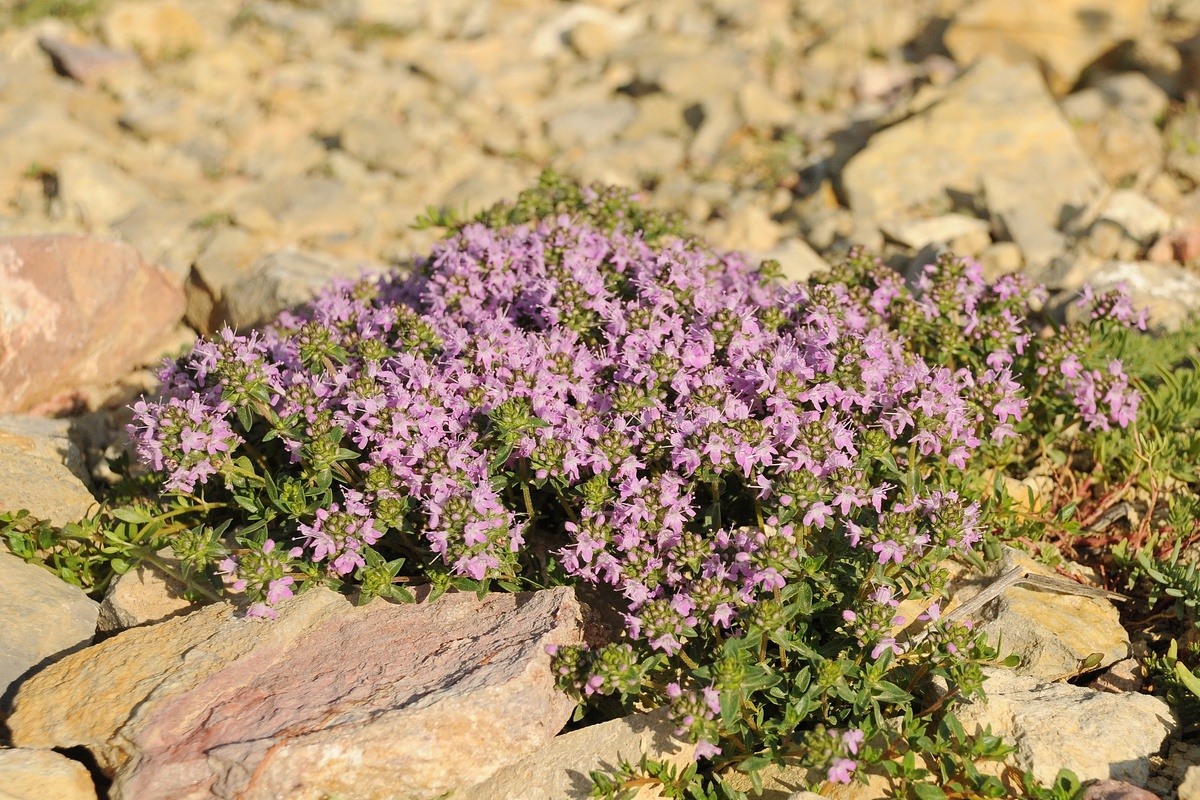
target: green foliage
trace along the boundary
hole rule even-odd
[[[468,223],[479,223],[492,228],[523,224],[564,214],[608,233],[620,227],[627,231],[641,231],[646,242],[653,244],[665,237],[685,237],[687,232],[678,216],[642,206],[634,201],[633,194],[629,190],[597,184],[584,188],[548,169],[543,171],[535,188],[521,192],[515,202],[500,202],[469,219],[464,214],[448,209],[429,208],[417,221],[417,228],[441,227],[453,232],[461,231]]]
[[[101,0],[17,0],[9,13],[14,24],[27,25],[37,20],[49,17],[77,23],[93,17],[100,11],[104,4]]]

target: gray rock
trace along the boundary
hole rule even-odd
[[[165,268],[178,278],[180,282],[185,280],[193,262],[199,254],[209,233],[200,226],[196,226],[196,212],[183,203],[153,202],[138,206],[112,225],[113,230],[141,252],[147,260]]]
[[[1070,769],[1083,781],[1113,779],[1144,786],[1150,775],[1150,757],[1157,755],[1167,739],[1179,727],[1169,706],[1161,698],[1138,694],[1112,694],[1015,674],[1005,670],[986,669],[987,702],[973,701],[955,709],[968,734],[990,726],[992,732],[1017,748],[1008,761],[1018,769],[1028,769],[1042,783],[1051,784],[1060,769]]]
[[[1012,240],[1020,247],[1023,262],[1035,280],[1046,280],[1047,270],[1054,260],[1065,253],[1068,245],[1065,236],[1026,203],[1024,193],[1020,186],[1004,179],[989,175],[984,178],[984,188],[989,210],[1002,237]]]
[[[1102,179],[1086,158],[1034,67],[1022,65],[1008,65],[989,57],[952,83],[943,99],[926,110],[872,136],[865,149],[848,162],[841,176],[851,208],[856,214],[884,221],[913,215],[922,206],[947,204],[950,192],[975,197],[985,177],[1002,178],[1022,192],[1023,206],[1052,229],[1088,205],[1102,185]]]
[[[91,481],[79,449],[69,436],[70,421],[22,415],[0,415],[0,509],[11,511],[26,509],[36,518],[48,520],[57,526],[84,518],[96,502],[89,489]]]
[[[275,622],[238,619],[228,604],[217,604],[148,628],[133,628],[48,668],[23,686],[8,722],[15,744],[34,747],[88,746],[101,768],[114,777],[112,800],[190,800],[224,795],[256,800],[344,795],[367,800],[431,798],[479,783],[547,743],[570,716],[574,703],[555,688],[546,646],[578,643],[580,635],[579,608],[569,588],[526,594],[447,594],[433,604],[400,605],[379,601],[356,607],[338,593],[318,587],[280,604]]]
[[[0,632],[0,707],[9,707],[19,681],[27,679],[33,667],[43,668],[50,659],[61,657],[88,645],[94,637],[99,604],[87,598],[80,588],[66,583],[42,566],[27,563],[4,550],[0,550],[0,586],[4,586],[4,592],[0,594],[0,618],[7,620]]]
[[[247,270],[244,278],[223,288],[215,313],[216,319],[239,330],[246,330],[270,321],[282,310],[296,306],[312,299],[336,277],[355,278],[367,271],[367,265],[359,263],[347,263],[320,253],[295,249],[286,249],[267,254],[257,261]],[[374,271],[383,271],[383,265],[375,265]]]
[[[575,147],[590,148],[601,146],[614,138],[635,119],[636,111],[633,101],[623,97],[619,97],[610,100],[569,109],[550,118],[547,123],[547,135],[555,146],[563,150],[570,150]]]
[[[0,749],[0,797],[11,800],[96,800],[97,794],[91,776],[84,765],[50,750]]]

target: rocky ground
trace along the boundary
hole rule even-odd
[[[119,453],[123,405],[154,384],[143,367],[228,323],[244,330],[305,299],[334,276],[404,267],[440,235],[412,224],[428,208],[469,213],[527,188],[547,165],[573,177],[637,187],[648,202],[680,212],[714,244],[780,260],[788,276],[802,278],[863,243],[901,271],[919,268],[943,249],[976,257],[992,276],[1021,269],[1052,289],[1051,308],[1062,314],[1085,281],[1102,288],[1124,280],[1158,326],[1173,327],[1200,304],[1200,3],[1189,0],[976,0],[589,0],[262,0],[12,0],[0,9],[0,386],[0,508],[25,508],[61,522],[83,515],[106,474],[103,456]],[[23,798],[96,796],[89,774],[47,748],[90,748],[91,767],[117,776],[111,797],[145,797],[156,769],[199,769],[196,758],[164,762],[168,753],[198,752],[195,734],[169,728],[178,709],[222,707],[232,720],[247,709],[204,692],[268,658],[248,642],[185,670],[162,654],[235,635],[212,613],[153,627],[143,643],[117,636],[43,671],[9,730],[23,750],[0,750],[0,793]],[[1200,797],[1200,773],[1184,781],[1200,756],[1170,742],[1171,718],[1118,681],[1108,693],[1057,683],[1071,659],[1098,651],[1118,666],[1129,653],[1119,631],[1075,621],[1029,635],[1038,652],[1063,650],[1059,662],[996,694],[1005,720],[1024,719],[1007,705],[1044,709],[1009,732],[1030,744],[1020,757],[1043,776],[1066,764],[1087,778],[1124,780],[1166,796]],[[573,775],[603,747],[649,747],[662,720],[632,721],[601,745],[551,739],[566,719],[544,685],[515,687],[500,673],[488,679],[540,715],[507,732],[502,754],[469,736],[426,754],[427,784],[403,789],[414,798],[479,783],[472,797],[528,797],[534,774]],[[38,664],[92,641],[98,615],[109,632],[181,610],[117,599],[101,609],[48,574],[2,555],[4,646],[0,651],[0,687],[8,700]],[[276,781],[322,745],[302,713],[303,745],[240,752],[248,733],[214,723],[205,729],[227,748],[216,784],[195,797],[229,796],[248,779],[259,797],[284,796]],[[158,644],[158,667],[114,678],[107,661]],[[528,641],[576,635],[561,604]],[[361,721],[334,691],[322,704],[347,737]],[[478,701],[432,677],[446,709]],[[390,797],[387,787],[324,784],[352,797]],[[298,621],[314,638],[297,645],[280,625],[279,646],[333,647]],[[1081,709],[1073,751],[1061,709]],[[1115,616],[1101,600],[1069,598],[1088,613]],[[387,675],[377,677],[397,698],[416,696]],[[1104,640],[1062,643],[1080,626]],[[537,797],[560,797],[580,786],[559,782]],[[1035,618],[1046,617],[1044,593],[1029,592]],[[298,608],[297,620],[349,612]],[[235,768],[249,758],[263,765],[250,779]],[[116,697],[79,709],[68,698]],[[155,698],[132,720],[133,696]],[[76,788],[47,789],[59,774]]]

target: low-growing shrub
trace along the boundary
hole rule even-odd
[[[981,665],[995,657],[968,624],[939,621],[949,558],[972,559],[990,526],[980,477],[989,466],[1020,472],[1041,457],[1030,414],[1087,432],[1123,427],[1136,418],[1139,399],[1118,362],[1097,357],[1089,330],[1139,323],[1120,295],[1091,298],[1093,322],[1036,338],[1027,322],[1039,291],[1017,275],[988,284],[972,262],[942,258],[911,291],[899,276],[862,253],[802,286],[781,281],[774,263],[759,267],[686,236],[671,218],[642,209],[617,189],[581,189],[546,175],[538,189],[455,228],[412,273],[344,282],[261,332],[225,332],[162,372],[163,397],[137,403],[133,432],[141,459],[160,475],[171,502],[204,506],[191,527],[172,534],[175,548],[194,575],[216,575],[259,616],[306,585],[321,583],[370,597],[411,600],[413,584],[480,591],[576,583],[624,621],[620,635],[553,653],[562,684],[598,715],[669,704],[680,734],[695,742],[704,768],[678,774],[652,762],[597,778],[597,793],[611,797],[651,781],[675,796],[719,796],[721,777],[734,767],[752,776],[770,762],[811,766],[812,781],[850,782],[861,763],[882,764],[899,788],[922,796],[1002,796],[1011,789],[979,773],[973,762],[1007,752],[992,736],[969,737],[953,718],[952,704],[982,691]],[[950,689],[935,697],[927,691],[937,677]]]

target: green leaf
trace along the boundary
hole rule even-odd
[[[937,785],[925,783],[917,783],[912,785],[912,792],[921,800],[946,800],[946,795],[942,789]]]
[[[143,524],[151,521],[152,517],[143,511],[136,508],[127,506],[110,510],[113,516],[125,522],[136,524]]]

